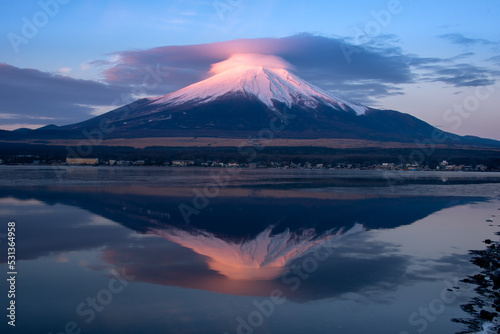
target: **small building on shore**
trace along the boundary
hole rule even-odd
[[[181,167],[191,166],[195,164],[194,160],[176,160],[172,161],[172,166],[183,166]]]
[[[66,163],[70,165],[97,165],[99,162],[98,158],[71,158],[67,157],[66,159]]]

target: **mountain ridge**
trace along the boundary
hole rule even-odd
[[[33,131],[0,131],[0,140],[53,139],[84,139],[90,136],[101,140],[121,138],[125,139],[183,137],[245,138],[254,137],[267,131],[267,135],[276,138],[309,139],[358,139],[371,141],[411,143],[433,140],[438,137],[444,140],[433,144],[500,146],[499,141],[471,136],[461,136],[443,131],[413,116],[393,110],[371,108],[340,98],[305,81],[289,71],[292,66],[278,57],[263,55],[235,55],[227,60],[213,65],[210,77],[163,96],[142,98],[136,101],[85,121],[63,126],[49,125]]]

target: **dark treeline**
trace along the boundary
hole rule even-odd
[[[244,147],[239,149],[235,147],[149,147],[142,149],[129,147],[105,146],[99,146],[87,147],[83,150],[76,147],[55,146],[30,144],[6,143],[0,143],[0,158],[6,163],[22,163],[29,158],[47,162],[54,161],[64,162],[67,157],[97,158],[102,161],[115,160],[124,160],[129,161],[144,160],[153,164],[161,164],[175,160],[193,160],[199,162],[213,161],[246,163],[251,162],[275,162],[312,163],[335,164],[342,163],[359,164],[363,166],[385,163],[405,164],[418,162],[422,166],[427,165],[433,169],[444,160],[457,165],[461,164],[475,166],[481,164],[486,166],[490,169],[500,169],[500,151],[494,150],[439,148],[427,151],[413,148],[356,148],[344,149],[317,147]],[[75,155],[69,152],[79,152],[84,154]]]

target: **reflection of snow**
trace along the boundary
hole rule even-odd
[[[211,269],[231,279],[252,280],[269,280],[279,277],[285,270],[287,265],[293,260],[321,246],[328,247],[330,242],[338,240],[345,236],[366,230],[362,225],[357,224],[345,233],[342,229],[336,233],[332,230],[325,232],[319,237],[313,229],[306,229],[301,234],[287,231],[271,236],[272,228],[268,228],[262,232],[254,239],[236,243],[219,239],[211,233],[203,231],[189,232],[173,227],[166,229],[154,229],[150,231],[184,247],[190,248],[197,253],[209,257],[207,263]]]
[[[487,322],[483,324],[483,330],[481,332],[477,332],[477,334],[487,334],[496,333],[492,330],[494,330],[494,324],[492,323]]]

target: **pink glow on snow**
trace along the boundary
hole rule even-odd
[[[336,232],[328,231],[321,235],[317,235],[313,228],[299,233],[295,233],[288,230],[273,236],[271,228],[266,229],[253,239],[239,242],[234,242],[223,240],[208,232],[202,231],[190,232],[171,227],[167,229],[155,229],[151,232],[177,244],[190,249],[199,254],[206,256],[209,268],[228,278],[236,280],[271,280],[279,277],[284,273],[291,261],[315,250],[319,247],[331,247],[331,243],[339,240],[348,235],[356,234],[366,230],[362,225],[357,224],[348,231],[340,230]]]

